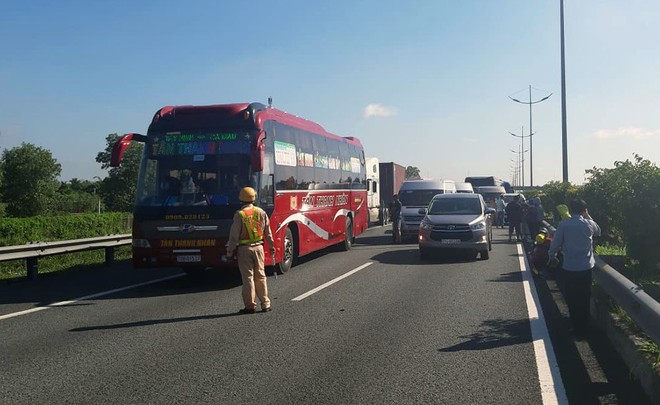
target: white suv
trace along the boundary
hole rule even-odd
[[[495,209],[486,206],[484,199],[480,194],[457,193],[451,194],[436,195],[431,201],[428,207],[419,210],[420,214],[424,215],[419,228],[419,253],[424,260],[429,257],[431,251],[464,250],[472,252],[476,258],[477,252],[483,260],[489,259],[489,252],[492,248],[492,235],[491,216],[495,213]]]

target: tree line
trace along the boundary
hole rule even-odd
[[[95,177],[93,181],[74,178],[66,182],[57,180],[61,173],[61,166],[48,150],[30,143],[23,143],[17,147],[3,150],[0,160],[0,218],[5,217],[19,218],[65,214],[104,212],[131,212],[133,207],[137,177],[143,145],[135,142],[127,149],[121,167],[110,168],[110,160],[112,147],[119,138],[119,134],[113,133],[106,136],[106,148],[97,154],[96,162],[109,172],[105,178]]]

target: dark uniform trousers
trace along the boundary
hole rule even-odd
[[[581,271],[569,271],[564,269],[563,271],[566,300],[568,307],[571,321],[574,331],[579,332],[585,332],[589,324],[590,312],[590,305],[592,278],[592,269]]]

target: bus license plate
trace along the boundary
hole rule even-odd
[[[461,242],[460,239],[443,239],[442,238],[441,243],[446,244],[459,244]]]
[[[181,256],[177,256],[177,262],[181,263],[183,262],[187,263],[194,262],[201,262],[201,255],[183,255]]]

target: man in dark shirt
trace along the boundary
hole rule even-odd
[[[521,225],[523,217],[523,210],[519,200],[520,200],[519,195],[515,195],[513,201],[508,204],[505,209],[507,216],[509,224],[509,242],[511,242],[513,232],[515,229],[516,238],[517,242],[521,240]]]
[[[401,243],[401,234],[400,230],[401,222],[401,211],[402,205],[399,199],[398,194],[395,194],[389,208],[392,225],[393,239],[393,243]]]

